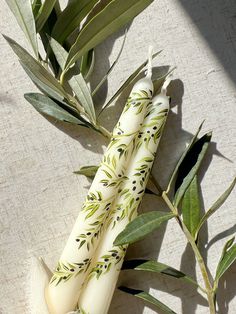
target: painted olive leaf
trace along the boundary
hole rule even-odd
[[[118,62],[121,55],[123,51],[124,46],[125,44],[127,31],[126,30],[121,47],[117,56],[115,60],[105,75],[99,83],[95,88],[92,93],[92,95],[95,95],[100,88],[105,82],[107,79],[109,75],[115,67]]]
[[[94,107],[93,102],[90,91],[87,84],[82,75],[83,74],[79,74],[72,76],[70,80],[68,82],[75,94],[78,99],[78,100],[81,105],[89,115],[92,121],[96,121],[96,116]],[[50,44],[52,49],[61,68],[63,69],[68,55],[67,51],[54,39],[52,37],[50,40]]]
[[[70,34],[73,33],[83,20],[94,6],[99,0],[82,0],[78,1],[71,1],[60,15],[53,29],[52,33],[52,37],[58,41],[59,43],[63,44]]]
[[[83,57],[82,55],[80,66],[80,71],[84,78],[84,79],[88,80],[93,70],[95,62],[95,54],[94,49],[90,49]]]
[[[145,67],[148,63],[148,59],[140,65],[128,78],[122,85],[109,100],[102,108],[101,112],[99,113],[101,114],[103,110],[104,110],[113,103],[130,84],[132,84],[139,74]],[[153,54],[152,59],[153,59],[161,53],[161,51],[157,52],[158,53]]]
[[[175,188],[175,194],[174,203],[177,208],[184,195],[191,182],[198,171],[206,153],[209,146],[210,140],[211,142],[212,133],[207,133],[193,144],[191,148],[187,153],[183,160],[178,169],[178,174],[176,179]]]
[[[53,9],[55,4],[57,0],[45,0],[40,8],[36,18],[36,28],[37,32],[40,32],[44,26]]]
[[[234,188],[236,183],[236,178],[234,178],[234,179],[230,185],[224,192],[214,203],[207,211],[201,219],[196,230],[195,235],[195,239],[196,239],[201,228],[207,220],[209,218],[221,207],[228,197]]]
[[[234,237],[229,240],[226,243],[222,251],[221,257],[217,267],[215,278],[215,286],[217,289],[219,280],[234,262],[235,262],[236,258],[236,244],[234,243],[235,237]]]
[[[6,0],[6,2],[14,15],[18,23],[32,47],[36,58],[38,58],[38,47],[36,31],[35,23],[32,9],[31,2],[30,0]]]
[[[139,216],[129,223],[126,227],[116,238],[114,242],[114,245],[118,245],[117,246],[126,244],[133,243],[144,238],[149,234],[160,227],[162,223],[163,223],[174,217],[174,215],[175,214],[158,211],[154,211],[147,213],[139,215]]]
[[[76,174],[83,175],[90,178],[94,178],[99,167],[97,166],[84,166],[82,167],[78,170],[74,172]]]
[[[59,100],[61,100],[67,97],[67,95],[62,87],[56,79],[35,59],[23,48],[12,39],[4,35],[4,37],[20,60],[22,65],[24,66],[25,71],[29,74],[31,79],[38,85],[41,83],[43,87],[47,89],[49,91],[53,92],[54,97]]]
[[[133,260],[128,260],[123,262],[122,269],[125,270],[132,269],[136,270],[152,272],[158,273],[173,277],[184,280],[184,281],[195,285],[196,286],[198,286],[197,282],[194,279],[180,271],[172,267],[154,260],[147,260],[135,259]]]
[[[104,40],[110,35],[115,32],[130,21],[137,15],[141,12],[149,5],[154,1],[152,0],[111,0],[107,6],[96,15],[82,28],[76,41],[70,50],[66,64],[67,69],[79,59],[88,51],[96,46]]]
[[[27,101],[39,112],[47,115],[61,121],[68,122],[74,124],[85,126],[85,124],[77,118],[72,115],[58,105],[58,104],[48,97],[42,94],[36,93],[28,93],[24,95],[24,96]]]
[[[200,125],[197,131],[191,140],[189,144],[183,153],[176,165],[169,181],[169,183],[167,189],[167,193],[169,192],[172,187],[173,184],[175,180],[180,167],[182,164],[186,156],[189,152],[192,147],[196,141],[204,123],[204,120]]]
[[[154,305],[156,309],[161,311],[162,313],[169,314],[177,314],[166,305],[157,299],[152,296],[148,293],[141,290],[138,290],[123,286],[122,286],[118,289],[124,292],[132,295],[147,302],[148,303]]]
[[[182,202],[182,214],[184,223],[188,229],[190,233],[194,236],[197,228],[200,221],[201,207],[199,194],[199,190],[197,177],[195,174],[195,176],[188,187],[184,194]]]

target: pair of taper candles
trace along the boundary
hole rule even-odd
[[[113,243],[116,237],[137,214],[138,207],[142,199],[152,166],[169,109],[169,99],[166,95],[165,85],[159,95],[153,98],[153,84],[151,78],[152,73],[150,56],[146,77],[138,81],[134,86],[118,122],[113,132],[111,140],[91,186],[81,211],[79,215],[45,293],[49,314],[65,314],[78,308],[78,313],[89,314],[107,314],[117,281],[127,246],[116,247]]]

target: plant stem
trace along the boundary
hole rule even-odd
[[[95,125],[94,127],[104,136],[109,139],[110,139],[112,134],[107,129],[101,125]]]
[[[196,243],[194,238],[189,231],[178,214],[178,209],[173,205],[166,192],[167,191],[161,191],[161,189],[158,183],[152,175],[153,182],[161,193],[161,195],[166,204],[176,217],[175,217],[184,234],[188,241],[191,246],[200,269],[205,286],[205,288],[207,296],[209,306],[210,314],[216,314],[215,303],[214,298],[215,300],[215,294],[212,285],[210,281],[208,272],[203,258]]]

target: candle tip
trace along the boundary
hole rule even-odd
[[[148,62],[147,66],[146,77],[151,79],[152,75],[152,60],[153,50],[153,46],[150,45],[149,47],[148,56]]]

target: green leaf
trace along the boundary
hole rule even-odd
[[[95,122],[96,120],[96,116],[94,107],[93,102],[90,91],[87,84],[82,75],[83,74],[73,75],[72,77],[68,82],[70,86],[74,92],[78,100],[81,105],[89,115],[92,121]],[[61,68],[63,69],[68,55],[67,51],[54,39],[52,37],[50,40],[50,44],[52,49]]]
[[[195,143],[200,132],[202,128],[204,121],[200,124],[200,125],[197,131],[190,142],[186,149],[183,153],[176,166],[175,167],[170,179],[169,182],[166,192],[167,193],[169,192],[175,179],[180,167],[182,164],[186,156],[192,147],[194,143]]]
[[[142,214],[140,215],[127,225],[125,229],[117,236],[113,244],[117,246],[126,244],[133,243],[144,238],[150,233],[155,230],[159,228],[161,225],[163,223],[174,217],[174,215],[175,214],[158,211],[153,211],[148,213]]]
[[[61,121],[68,122],[74,124],[81,125],[85,126],[85,124],[71,114],[69,113],[58,105],[58,104],[48,97],[42,94],[36,93],[28,93],[24,95],[25,99],[39,112],[47,115]]]
[[[61,69],[63,70],[64,69],[66,60],[68,56],[68,52],[66,51],[64,47],[63,47],[53,38],[49,36],[48,35],[50,45],[58,63],[59,64]]]
[[[128,260],[123,262],[122,269],[125,270],[132,269],[136,270],[153,272],[162,274],[180,279],[181,279],[187,282],[195,285],[198,286],[197,282],[192,278],[188,276],[182,272],[172,267],[154,260],[142,260],[136,259],[138,260]]]
[[[137,77],[139,74],[148,63],[148,59],[140,65],[128,78],[116,92],[102,108],[101,113],[100,111],[99,116],[103,111],[105,109],[115,101],[119,96],[130,84],[134,82],[134,81]],[[162,52],[160,51],[154,54],[153,53],[152,59],[153,59]]]
[[[34,18],[32,10],[31,1],[29,0],[6,0],[7,3],[10,9],[14,15],[19,25],[27,38],[33,49],[36,58],[38,58],[38,48],[36,30]]]
[[[76,174],[83,175],[90,178],[94,178],[99,167],[97,166],[84,166],[80,168],[80,170],[73,172]]]
[[[93,70],[95,61],[95,54],[94,49],[90,49],[83,57],[82,55],[80,66],[80,71],[84,78],[87,80],[91,74]]]
[[[45,0],[40,9],[37,15],[36,20],[36,28],[37,32],[40,32],[45,24],[52,11],[57,0]]]
[[[200,220],[201,207],[200,203],[199,192],[197,176],[195,174],[195,176],[188,187],[185,193],[184,194],[182,202],[182,214],[184,223],[188,229],[190,233],[194,236]]]
[[[169,314],[177,314],[166,305],[152,296],[148,293],[141,290],[138,290],[122,286],[118,289],[126,293],[130,294],[147,302],[155,306],[158,311],[159,309],[162,313]]]
[[[105,82],[117,63],[122,53],[125,43],[127,32],[127,30],[126,30],[121,47],[116,59],[111,66],[106,74],[95,88],[92,93],[93,97],[95,95],[100,88]]]
[[[77,75],[73,76],[68,82],[74,92],[80,103],[88,114],[89,114],[91,120],[94,122],[96,121],[96,116],[93,102],[91,94],[88,86],[81,73]]]
[[[236,259],[236,244],[234,244],[234,241],[235,237],[234,237],[229,240],[226,243],[222,251],[221,257],[217,267],[215,278],[215,282],[214,284],[215,290],[218,286],[219,279],[223,276],[223,275],[235,261]]]
[[[41,89],[47,90],[50,96],[52,93],[52,97],[58,100],[62,100],[68,96],[62,87],[56,79],[35,59],[23,48],[13,40],[10,38],[4,35],[4,37],[20,60],[25,70],[30,77],[35,83],[38,87],[40,85]]]
[[[233,181],[230,185],[225,191],[216,201],[207,211],[201,219],[195,232],[195,239],[196,239],[200,230],[203,225],[207,220],[210,217],[221,207],[228,197],[234,188],[236,183],[236,179],[235,177]]]
[[[96,46],[104,40],[110,35],[115,32],[131,20],[153,2],[153,0],[111,0],[109,4],[89,21],[82,29],[74,45],[71,47],[66,65],[67,69],[86,53],[88,51]]]
[[[71,33],[79,26],[82,21],[94,6],[99,0],[81,0],[79,1],[72,1],[67,5],[65,9],[60,15],[53,29],[52,33],[52,37],[56,39],[59,43],[63,44],[64,42]]]
[[[42,4],[41,0],[34,0],[32,4],[32,9],[34,17],[36,17]]]
[[[191,149],[189,150],[178,169],[178,173],[175,185],[175,195],[174,204],[177,208],[187,189],[198,171],[203,160],[210,142],[212,135],[212,133],[207,133],[201,138],[193,144]]]

